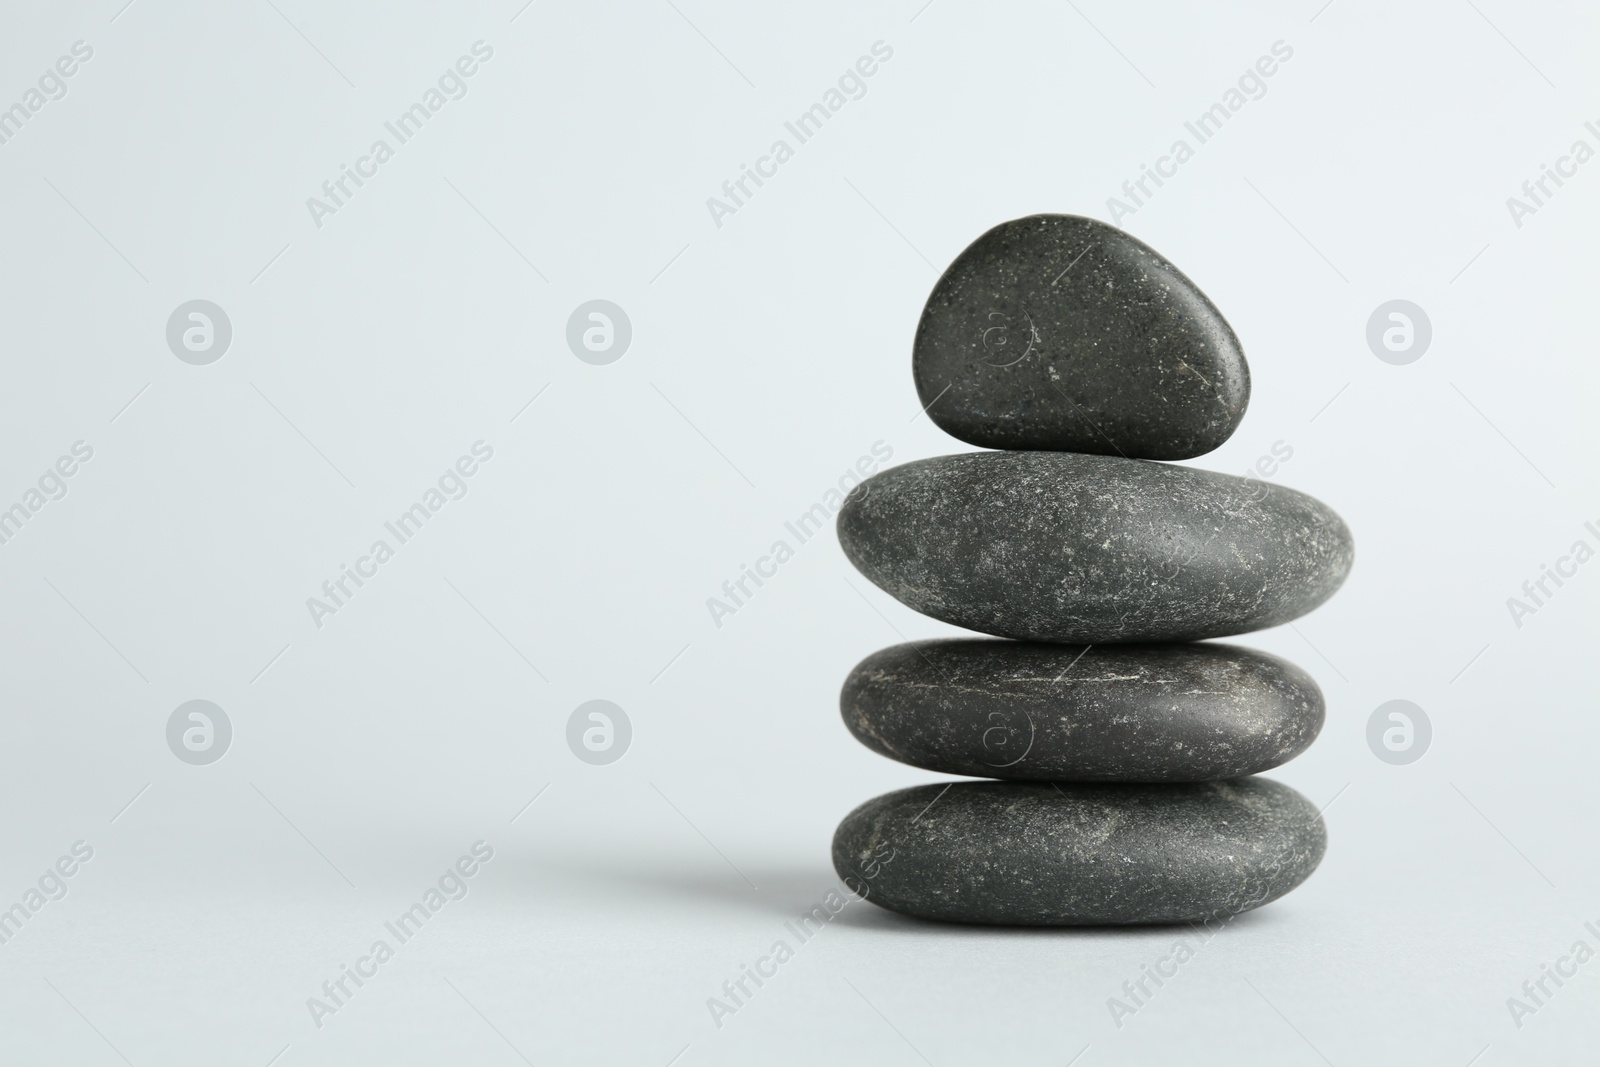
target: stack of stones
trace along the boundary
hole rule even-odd
[[[1274,901],[1309,877],[1325,851],[1325,829],[1316,807],[1291,788],[1254,775],[1299,755],[1320,732],[1325,704],[1316,683],[1294,664],[1244,647],[1200,641],[1281,625],[1317,607],[1341,585],[1352,563],[1352,538],[1342,519],[1318,500],[1272,483],[1154,461],[1195,458],[1223,444],[1243,418],[1251,385],[1236,335],[1206,296],[1170,262],[1126,233],[1088,218],[1041,214],[998,225],[965,250],[934,287],[916,334],[913,369],[919,396],[940,428],[986,451],[924,459],[881,472],[852,491],[838,515],[838,536],[849,559],[870,581],[916,611],[993,638],[916,641],[875,652],[850,672],[840,699],[847,728],[872,751],[922,769],[996,780],[923,785],[877,797],[848,814],[834,835],[833,865],[848,885],[880,906],[921,917],[962,922],[1051,926],[1209,921]]]

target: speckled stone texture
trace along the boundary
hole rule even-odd
[[[1270,483],[1184,467],[1115,457],[1043,452],[979,452],[920,460],[881,472],[851,491],[837,517],[837,533],[848,559],[872,582],[917,612],[978,632],[1024,640],[1070,643],[1173,641],[1229,636],[1285,623],[1317,607],[1341,585],[1351,566],[1354,549],[1348,528],[1330,508],[1310,496]]]
[[[897,761],[934,771],[1013,780],[1050,781],[1192,782],[1239,777],[1278,766],[1302,752],[1316,737],[1324,721],[1324,698],[1312,678],[1293,664],[1260,652],[1222,644],[1075,646],[982,639],[946,639],[899,644],[868,656],[848,675],[841,692],[841,713],[850,732],[866,747]]]
[[[988,448],[1068,451],[1156,459],[1189,459],[1215,449],[1234,432],[1245,412],[1250,392],[1249,372],[1239,341],[1216,307],[1186,276],[1152,249],[1121,230],[1093,219],[1067,215],[1036,215],[996,225],[964,251],[937,282],[925,306],[914,343],[913,372],[920,400],[935,423],[960,440]]]
[[[875,798],[850,813],[837,829],[832,847],[835,870],[853,891],[890,910],[928,919],[1002,925],[1053,926],[1171,923],[1221,919],[1268,903],[1299,885],[1319,865],[1327,836],[1317,808],[1293,789],[1260,777],[1206,783],[1141,785],[970,782],[912,787]]]

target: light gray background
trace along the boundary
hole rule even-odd
[[[95,55],[0,153],[5,389],[0,394],[0,505],[10,506],[80,438],[95,455],[1,552],[0,907],[81,839],[95,855],[0,953],[0,1058],[8,1063],[159,1064],[972,1062],[997,1056],[1042,1063],[1510,1064],[1591,1062],[1600,962],[1591,962],[1518,1029],[1505,1004],[1600,919],[1594,837],[1596,562],[1518,629],[1504,603],[1600,518],[1591,444],[1597,385],[1591,317],[1598,161],[1517,228],[1505,202],[1597,120],[1597,12],[1500,0],[1217,5],[811,3],[780,10],[706,1],[426,5],[113,0],[81,6],[7,3],[0,40],[0,107],[81,39]],[[859,801],[934,776],[872,756],[838,722],[836,688],[856,660],[893,641],[954,632],[906,610],[851,572],[831,535],[812,541],[719,630],[704,603],[880,439],[899,461],[964,449],[920,416],[909,372],[910,337],[936,272],[990,224],[1037,210],[1094,214],[1279,39],[1294,58],[1124,226],[1180,264],[1231,318],[1253,364],[1253,403],[1236,437],[1197,465],[1241,473],[1280,440],[1294,451],[1275,479],[1326,499],[1356,531],[1358,564],[1341,594],[1298,624],[1241,639],[1307,667],[1329,697],[1324,736],[1276,776],[1328,808],[1329,855],[1303,889],[1227,928],[1119,1030],[1106,1004],[1179,934],[934,928],[853,903],[719,1030],[704,1003],[837,884],[827,859],[832,828]],[[495,457],[338,615],[316,629],[304,603],[481,438]],[[495,858],[320,1030],[305,1003],[479,838]],[[715,227],[704,203],[880,39],[894,59],[734,217]],[[495,56],[338,214],[316,229],[304,203],[481,38]],[[232,348],[210,367],[180,363],[163,339],[169,313],[189,299],[215,300],[232,318]],[[615,700],[632,718],[633,747],[619,763],[587,766],[566,748],[566,718],[589,699]],[[232,749],[209,767],[183,764],[165,746],[166,718],[189,699],[214,700],[232,718]],[[634,341],[620,362],[591,367],[565,347],[567,315],[596,297],[627,309]],[[1414,365],[1380,363],[1363,339],[1370,312],[1395,297],[1427,309],[1435,339]],[[1402,697],[1432,717],[1433,747],[1417,764],[1389,767],[1367,750],[1367,716]]]

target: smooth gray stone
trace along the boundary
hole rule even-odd
[[[919,641],[893,646],[865,658],[847,677],[839,698],[844,722],[858,741],[886,757],[933,771],[1012,780],[1130,782],[1194,782],[1239,777],[1278,766],[1304,751],[1318,735],[1324,720],[1324,700],[1313,678],[1294,665],[1259,651],[1219,644],[1073,646],[976,638]]]
[[[937,282],[925,306],[914,343],[913,372],[919,398],[936,424],[959,439],[981,447],[1081,452],[1158,459],[1185,459],[1212,451],[1230,437],[1245,413],[1251,388],[1248,367],[1237,337],[1212,302],[1177,268],[1133,236],[1092,218],[1044,214],[1013,220],[992,228],[963,252]]]
[[[1320,862],[1326,845],[1326,830],[1316,807],[1294,790],[1265,778],[1244,778],[1227,781],[1168,785],[968,782],[911,787],[872,799],[848,815],[835,832],[832,854],[836,871],[854,893],[890,910],[929,919],[1001,925],[1058,926],[1194,922],[1226,918],[1277,899],[1304,881]]]
[[[1044,452],[981,452],[918,460],[879,473],[851,491],[837,517],[837,531],[845,554],[864,576],[915,611],[967,629],[1022,640],[1085,643],[1194,640],[1243,633],[1289,622],[1321,604],[1340,586],[1352,565],[1353,545],[1348,528],[1330,508],[1307,495],[1271,483],[1185,467],[1114,457]]]

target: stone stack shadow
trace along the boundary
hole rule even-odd
[[[1282,624],[1320,606],[1344,581],[1354,556],[1349,530],[1333,511],[1309,496],[1269,482],[1158,462],[1194,458],[1223,444],[1245,416],[1250,372],[1234,332],[1196,285],[1145,244],[1108,225],[1070,215],[1037,215],[1000,224],[962,253],[934,287],[917,330],[912,368],[920,398],[939,427],[984,451],[919,460],[881,472],[852,491],[837,517],[846,556],[871,582],[916,611],[990,637],[907,642],[867,656],[844,681],[840,709],[853,736],[873,751],[915,767],[989,780],[922,785],[872,799],[845,817],[833,840],[833,865],[849,887],[875,904],[918,917],[976,923],[1054,926],[1214,921],[1278,899],[1310,876],[1325,851],[1325,828],[1314,805],[1290,788],[1258,776],[1309,747],[1324,722],[1323,694],[1303,670],[1272,655],[1211,640]]]

